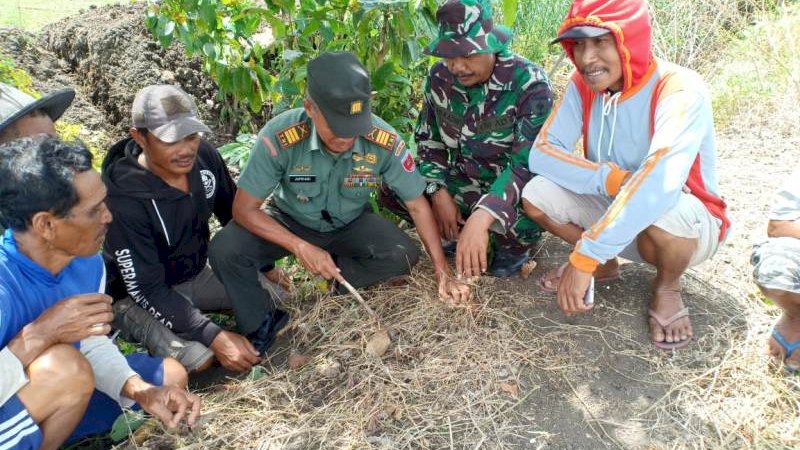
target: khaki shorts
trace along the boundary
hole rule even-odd
[[[561,224],[573,223],[585,230],[590,228],[603,216],[614,199],[603,196],[584,194],[577,194],[563,188],[542,176],[536,176],[523,188],[522,197],[544,213],[552,220]],[[682,193],[678,203],[658,219],[653,225],[675,236],[690,239],[697,239],[697,247],[689,265],[694,266],[710,258],[716,253],[719,243],[720,220],[711,215],[699,199],[690,194]],[[643,262],[634,239],[618,256],[632,261]]]

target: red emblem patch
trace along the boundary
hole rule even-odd
[[[404,158],[402,163],[403,167],[406,172],[414,172],[416,166],[412,156],[410,152],[407,151]]]

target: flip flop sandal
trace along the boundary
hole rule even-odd
[[[658,324],[660,326],[665,329],[677,320],[688,316],[689,314],[688,308],[684,307],[672,316],[665,320],[652,309],[648,309],[649,317],[653,318]],[[673,350],[683,348],[689,345],[693,338],[691,337],[681,341],[671,343],[663,341],[657,341],[651,340],[655,347],[666,350]]]
[[[773,326],[772,332],[772,336],[784,350],[783,368],[787,373],[792,374],[800,374],[800,369],[796,368],[791,368],[786,364],[786,360],[791,357],[794,352],[800,349],[800,340],[791,343],[779,332]]]
[[[563,273],[563,272],[569,263],[568,262],[555,269],[549,271],[538,280],[538,285],[544,292],[553,293],[557,293],[557,288],[552,288],[547,285],[548,280],[549,281],[557,286]],[[620,273],[618,269],[613,272],[602,277],[595,278],[595,284],[602,284],[609,283],[620,278]]]

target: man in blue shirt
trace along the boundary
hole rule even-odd
[[[110,298],[103,294],[105,286],[105,269],[98,251],[112,217],[105,204],[106,191],[98,173],[92,170],[91,153],[81,145],[64,143],[56,139],[41,136],[14,140],[0,147],[0,223],[8,229],[0,242],[0,370],[3,378],[0,411],[0,448],[57,448],[61,443],[108,430],[123,408],[138,405],[172,428],[186,416],[191,426],[199,415],[200,399],[186,391],[187,373],[177,361],[138,355],[123,357],[106,335],[112,318]]]

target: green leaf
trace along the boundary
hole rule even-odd
[[[383,90],[385,87],[388,79],[394,72],[394,63],[390,61],[385,63],[375,71],[373,73],[372,77],[372,81],[373,87],[377,90]]]
[[[139,428],[146,420],[146,418],[143,413],[139,411],[125,410],[114,422],[109,435],[113,442],[117,443],[126,439],[129,435],[131,433]]]
[[[503,0],[502,4],[503,24],[509,28],[513,28],[516,18],[518,6],[518,0]]]
[[[216,50],[214,44],[211,42],[207,42],[202,46],[202,50],[205,55],[212,59],[216,59]]]
[[[247,377],[248,381],[256,381],[262,378],[266,375],[266,371],[264,367],[262,366],[253,366]]]
[[[164,29],[163,31],[164,35],[170,36],[174,32],[175,26],[175,22],[171,20],[170,20],[165,23]]]

